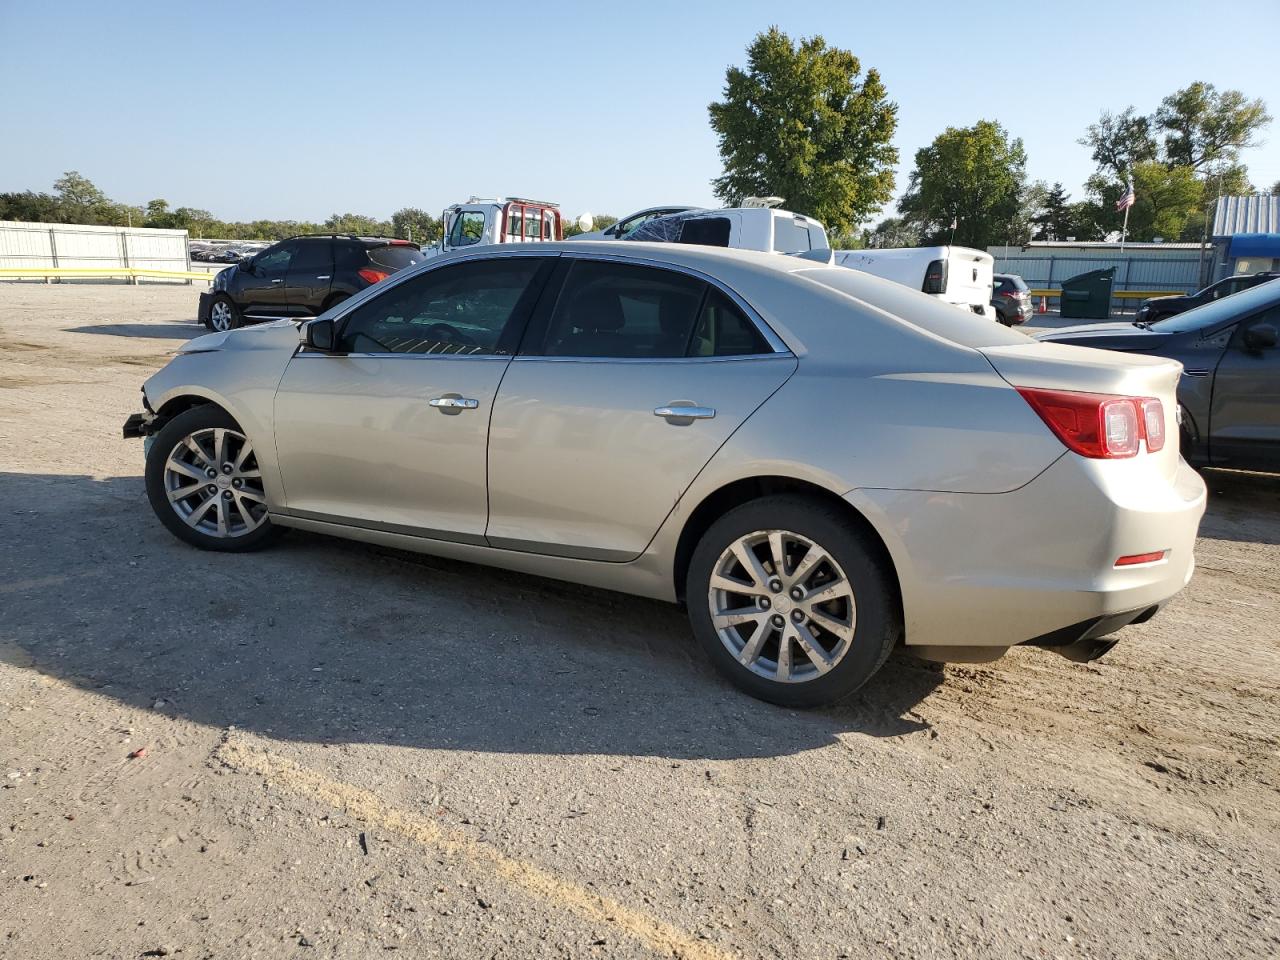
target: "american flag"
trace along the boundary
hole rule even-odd
[[[1118,211],[1126,210],[1134,205],[1136,199],[1132,181],[1127,181],[1126,186],[1126,192],[1116,203],[1114,208]]]

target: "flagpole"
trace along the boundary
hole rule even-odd
[[[1127,236],[1127,224],[1129,217],[1130,206],[1126,206],[1122,230],[1122,239],[1120,247],[1120,253],[1124,252],[1126,238]]]

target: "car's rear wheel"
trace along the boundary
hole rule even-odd
[[[208,327],[211,331],[223,332],[238,328],[243,325],[243,317],[235,304],[226,294],[218,294],[211,303]]]
[[[156,435],[147,457],[145,475],[148,498],[158,518],[177,538],[202,549],[230,552],[250,550],[264,546],[282,532],[269,519],[260,469],[251,442],[228,412],[212,405],[201,405],[175,416]]]
[[[717,668],[740,688],[761,699],[790,707],[809,707],[831,702],[853,693],[876,673],[902,634],[896,595],[880,549],[837,508],[799,496],[783,495],[759,499],[733,509],[711,526],[695,549],[687,576],[686,599],[694,632]]]

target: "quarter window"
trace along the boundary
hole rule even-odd
[[[804,253],[812,249],[810,235],[805,223],[789,217],[775,216],[773,220],[774,224],[774,238],[773,249],[777,252],[788,254]]]
[[[477,356],[498,354],[503,333],[515,315],[544,258],[505,257],[465,263],[433,270],[395,286],[369,300],[350,314],[340,337],[339,351],[354,353],[397,353]]]
[[[578,261],[571,267],[549,322],[543,353],[552,357],[677,358],[686,356],[706,286],[702,281],[676,272],[613,262]]]
[[[701,217],[685,220],[682,225],[679,236],[679,242],[683,243],[727,247],[730,239],[731,223],[727,217]]]

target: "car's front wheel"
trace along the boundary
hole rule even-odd
[[[238,328],[243,324],[242,315],[233,301],[224,294],[219,294],[211,303],[208,325],[209,329],[216,332],[223,332]]]
[[[221,408],[208,404],[192,408],[170,419],[155,436],[145,465],[145,482],[149,501],[158,518],[177,538],[202,549],[229,552],[252,550],[265,545],[282,532],[270,522],[259,465],[251,442],[233,418]]]
[[[882,550],[837,507],[799,496],[781,495],[754,500],[729,511],[709,528],[694,551],[686,581],[686,600],[693,629],[715,666],[740,688],[761,699],[789,707],[809,707],[832,702],[853,693],[877,672],[902,634],[901,615]]]

